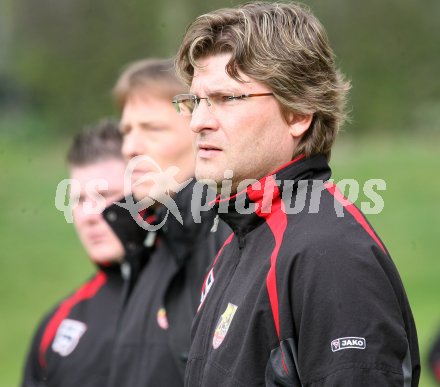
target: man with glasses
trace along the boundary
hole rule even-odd
[[[220,216],[235,232],[224,244],[204,282],[201,301],[192,329],[192,341],[185,381],[187,387],[206,386],[417,386],[420,370],[416,331],[408,300],[396,269],[384,245],[358,209],[346,200],[331,181],[328,162],[335,137],[345,118],[345,100],[349,85],[335,66],[333,53],[322,25],[309,11],[293,3],[264,3],[258,2],[212,12],[199,17],[188,27],[176,59],[178,73],[190,87],[189,94],[176,95],[173,101],[181,115],[191,115],[190,129],[195,133],[196,178],[216,187],[219,194],[215,202]],[[225,175],[230,186],[230,195],[224,194]]]

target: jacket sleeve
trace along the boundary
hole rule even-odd
[[[42,387],[46,386],[45,381],[45,370],[41,367],[39,359],[39,349],[42,336],[49,318],[47,315],[42,321],[38,327],[35,333],[30,346],[24,366],[21,387]]]
[[[288,272],[278,266],[279,306],[280,344],[284,365],[296,363],[302,386],[316,387],[339,386],[370,386],[407,387],[418,384],[412,379],[412,366],[403,310],[407,301],[397,271],[386,253],[376,246],[364,248],[349,243],[343,244],[332,241],[316,244],[292,260]]]
[[[432,373],[435,379],[439,384],[440,382],[440,330],[433,346],[431,347],[429,355],[429,363],[431,370]]]

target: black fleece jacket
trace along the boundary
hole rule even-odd
[[[128,253],[125,262],[126,284],[113,345],[108,387],[183,386],[185,368],[189,352],[191,324],[200,299],[200,290],[207,269],[230,231],[229,227],[222,222],[216,232],[210,232],[215,216],[214,211],[200,211],[201,221],[197,224],[192,215],[197,203],[192,203],[195,182],[194,181],[173,197],[183,221],[183,226],[163,205],[152,212],[149,208],[142,216],[150,223],[159,224],[167,217],[164,225],[155,232],[143,230],[144,234],[142,239],[126,232],[127,224],[135,222],[125,209],[113,206],[105,210],[104,215],[112,228],[121,239]],[[145,242],[139,245],[141,239]]]
[[[416,331],[407,297],[395,266],[383,244],[359,210],[344,200],[335,186],[329,182],[330,169],[324,156],[318,155],[308,159],[302,158],[293,161],[232,198],[217,201],[219,216],[229,224],[233,231],[218,255],[203,285],[201,304],[193,325],[191,349],[185,379],[186,387],[271,386],[345,387],[375,386],[418,386],[420,364]]]

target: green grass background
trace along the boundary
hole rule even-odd
[[[55,208],[55,193],[58,182],[68,176],[63,160],[68,144],[64,141],[42,141],[24,132],[11,136],[0,130],[0,301],[1,305],[0,326],[0,387],[16,387],[21,377],[22,364],[34,328],[44,312],[58,300],[87,278],[93,269],[81,248],[71,224],[67,224],[62,213]],[[336,145],[331,159],[336,183],[345,177],[358,180],[362,186],[367,179],[376,178],[386,180],[387,190],[381,193],[385,203],[384,209],[379,215],[369,215],[368,218],[388,248],[399,270],[407,291],[415,317],[418,330],[423,370],[420,386],[425,387],[435,386],[426,366],[427,350],[440,324],[440,260],[438,256],[440,233],[440,207],[438,202],[440,190],[438,174],[440,169],[439,144],[440,136],[373,136],[353,139],[343,135]],[[362,195],[357,202],[368,200]]]

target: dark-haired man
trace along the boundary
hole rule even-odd
[[[75,136],[69,150],[67,158],[71,180],[70,202],[75,204],[73,210],[73,222],[79,238],[89,258],[96,266],[96,273],[86,282],[55,306],[45,317],[36,331],[29,353],[25,367],[22,387],[56,386],[61,387],[105,387],[109,376],[110,358],[123,284],[120,267],[124,254],[123,245],[105,221],[100,213],[104,208],[122,197],[124,192],[124,175],[125,165],[121,153],[122,137],[115,123],[104,121],[93,127],[87,128]],[[137,233],[135,228],[131,234]]]

